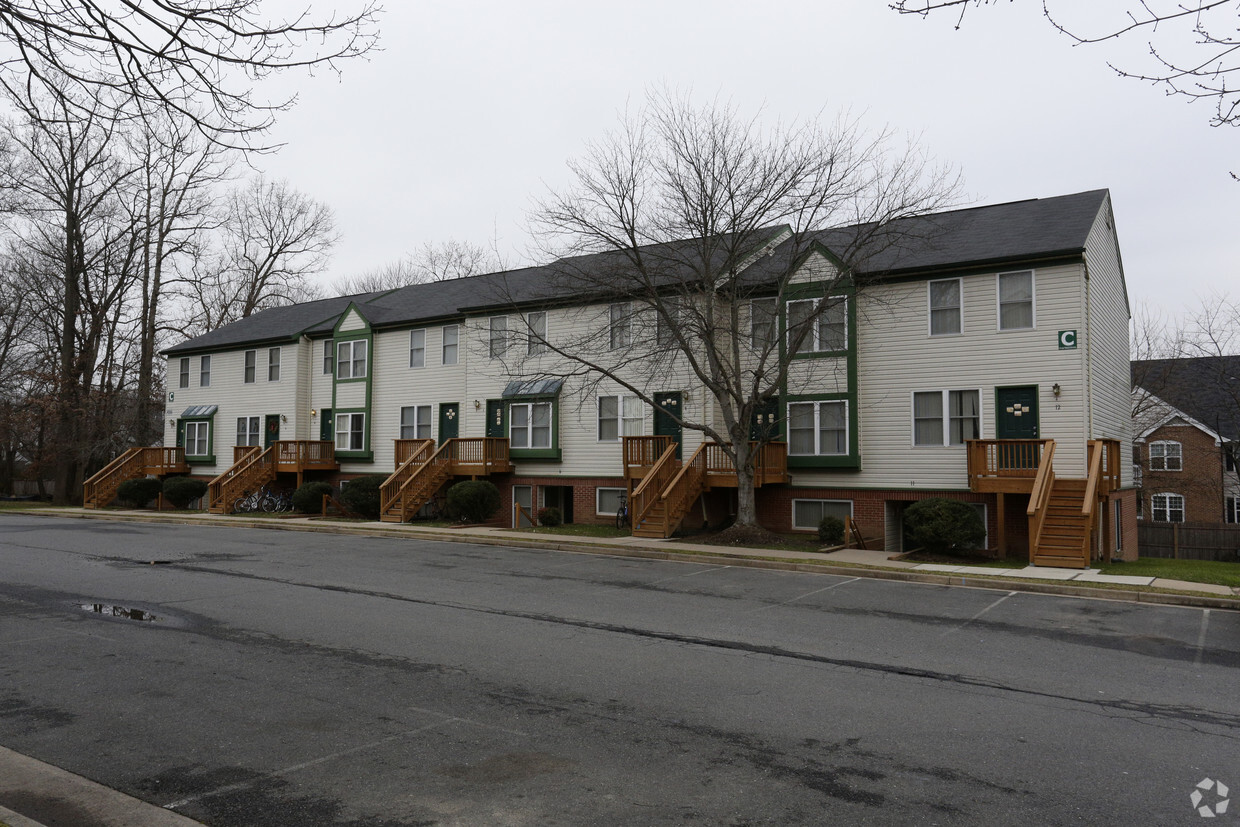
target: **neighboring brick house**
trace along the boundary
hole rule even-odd
[[[1138,470],[1140,518],[1156,522],[1240,523],[1240,480],[1235,461],[1240,442],[1240,356],[1190,358],[1134,361],[1132,365],[1134,396],[1134,430],[1133,462]]]

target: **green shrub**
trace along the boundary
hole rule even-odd
[[[127,505],[138,508],[144,507],[161,493],[162,483],[158,478],[150,477],[144,477],[127,480],[120,485],[117,491],[117,499]]]
[[[841,545],[844,541],[845,527],[843,521],[836,517],[828,515],[823,517],[818,526],[818,537],[820,542],[829,545]]]
[[[550,527],[556,527],[562,525],[563,521],[562,513],[559,508],[553,507],[546,507],[539,510],[537,514],[538,523],[543,526]]]
[[[292,495],[292,503],[295,510],[302,513],[311,514],[317,514],[322,512],[322,498],[325,494],[330,495],[334,493],[333,485],[323,481],[309,481],[302,484]]]
[[[378,519],[380,511],[380,488],[386,477],[379,475],[366,475],[350,480],[342,486],[340,500],[348,509],[370,519]]]
[[[207,492],[209,485],[206,481],[185,476],[173,476],[165,480],[162,485],[162,492],[166,501],[178,509],[186,509],[191,502],[203,496]]]
[[[448,490],[446,498],[447,513],[450,519],[473,523],[485,522],[499,510],[501,501],[498,489],[493,483],[484,480],[458,482]]]
[[[908,507],[904,513],[904,523],[913,541],[930,552],[941,553],[967,551],[977,549],[986,537],[986,527],[974,506],[960,501],[932,498],[919,501]]]

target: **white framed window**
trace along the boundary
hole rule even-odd
[[[962,280],[958,278],[930,281],[928,285],[929,320],[930,332],[931,336],[958,334],[962,332]]]
[[[749,304],[750,312],[750,342],[752,347],[760,352],[764,351],[776,341],[777,329],[777,298],[772,297],[751,300]]]
[[[340,451],[363,451],[365,444],[365,413],[340,413],[335,416],[335,450]]]
[[[1225,522],[1230,523],[1240,523],[1240,497],[1236,496],[1227,496],[1225,499]]]
[[[509,436],[511,449],[548,449],[552,447],[551,433],[552,429],[552,402],[547,402],[511,403],[509,410]]]
[[[1237,453],[1240,449],[1235,443],[1225,442],[1221,445],[1224,458],[1225,472],[1236,472],[1236,459]]]
[[[787,317],[788,345],[790,349],[800,332],[808,326],[808,331],[797,348],[796,353],[835,352],[847,350],[847,300],[841,296],[832,296],[821,299],[796,300],[787,302]]]
[[[640,398],[632,395],[611,395],[598,397],[597,406],[598,417],[597,438],[601,442],[619,441],[622,436],[640,436],[643,431],[643,406]]]
[[[656,328],[656,342],[661,347],[668,347],[675,342],[676,331],[682,327],[685,314],[681,301],[676,297],[670,297],[663,302],[663,313],[655,308]]]
[[[1184,522],[1185,518],[1184,496],[1172,493],[1153,494],[1151,500],[1151,517],[1153,521],[1177,523]]]
[[[421,368],[425,366],[426,339],[426,329],[418,329],[410,331],[410,340],[409,363],[409,368]]]
[[[203,355],[200,359],[200,387],[209,387],[211,374],[211,355]]]
[[[262,438],[260,417],[256,416],[238,417],[237,424],[236,446],[260,446]]]
[[[400,420],[400,439],[412,439],[416,438],[425,439],[432,438],[432,405],[402,406]]]
[[[248,350],[244,352],[243,361],[243,382],[248,384],[256,382],[256,350]]]
[[[268,355],[268,376],[267,378],[269,382],[276,382],[280,380],[281,357],[281,347],[269,348]]]
[[[188,388],[190,381],[190,361],[189,357],[182,357],[179,361],[179,388]]]
[[[447,325],[442,328],[441,361],[442,365],[454,365],[458,363],[459,327],[456,325]]]
[[[1157,441],[1149,444],[1149,466],[1151,471],[1182,471],[1182,444],[1175,441]]]
[[[322,363],[322,373],[326,375],[330,375],[334,373],[335,358],[334,345],[333,341],[329,339],[323,342]]]
[[[489,324],[489,354],[491,358],[500,358],[505,354],[508,348],[508,318],[504,316],[490,317]]]
[[[798,402],[789,403],[787,408],[788,424],[788,455],[807,456],[835,456],[848,454],[848,426],[847,401]]]
[[[529,313],[526,318],[527,324],[527,355],[536,355],[546,352],[548,348],[547,341],[547,313],[541,311]]]
[[[853,500],[803,499],[792,499],[792,528],[798,530],[816,530],[824,517],[833,516],[843,521],[853,516]]]
[[[190,421],[185,423],[184,452],[187,457],[204,457],[209,455],[209,448],[210,442],[209,437],[210,421]]]
[[[631,343],[631,304],[627,302],[620,302],[609,305],[609,336],[610,348],[614,350],[629,347]]]
[[[1034,276],[1032,271],[1014,272],[997,274],[998,320],[999,331],[1030,329],[1035,328],[1035,309]]]
[[[928,392],[913,392],[913,445],[922,447],[964,445],[967,440],[979,438],[981,431],[980,390],[945,390]]]
[[[596,491],[596,516],[614,516],[619,510],[622,497],[628,496],[625,488],[598,487]]]
[[[337,379],[355,379],[364,378],[367,374],[367,341],[362,339],[338,342],[336,363],[337,373]]]

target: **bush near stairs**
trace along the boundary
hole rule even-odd
[[[352,479],[342,486],[340,501],[351,510],[367,518],[378,519],[380,512],[380,488],[385,480],[385,476],[375,475],[367,475]]]
[[[978,513],[972,506],[960,501],[937,498],[919,500],[904,511],[904,523],[914,541],[930,552],[947,553],[954,551],[968,551],[976,549],[985,541],[986,529]]]
[[[176,508],[181,509],[187,508],[191,502],[205,495],[209,484],[204,480],[183,476],[173,476],[163,481],[162,491],[165,500]]]
[[[123,503],[132,507],[139,508],[144,507],[160,495],[162,488],[162,482],[156,477],[140,477],[123,481],[117,489],[117,498]]]
[[[500,508],[501,498],[497,487],[486,479],[459,482],[448,489],[446,497],[447,512],[450,518],[472,523],[482,523],[491,518]]]

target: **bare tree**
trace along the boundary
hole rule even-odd
[[[450,239],[440,243],[426,242],[415,252],[399,260],[354,277],[345,277],[335,282],[334,289],[343,295],[388,291],[414,284],[443,281],[495,271],[502,267],[500,259],[492,250],[470,242]]]
[[[1216,106],[1211,126],[1240,124],[1240,88],[1233,80],[1240,71],[1240,39],[1237,35],[1237,19],[1240,15],[1240,3],[1235,0],[1191,0],[1172,4],[1135,0],[1127,4],[1123,18],[1097,32],[1087,33],[1065,23],[1052,10],[1052,0],[1042,0],[1043,14],[1052,26],[1078,45],[1093,44],[1136,37],[1147,37],[1152,66],[1148,69],[1107,64],[1121,76],[1149,82],[1162,87],[1170,95],[1182,96],[1192,100],[1212,100]],[[1000,0],[895,0],[890,7],[903,14],[928,15],[945,9],[957,12],[956,29],[961,28],[968,8],[996,4]]]
[[[266,101],[255,96],[252,84],[273,73],[296,68],[339,68],[341,61],[366,54],[375,45],[378,9],[372,2],[362,2],[356,11],[315,19],[307,8],[285,19],[273,19],[263,0],[161,0],[152,3],[123,0],[5,0],[0,3],[0,41],[8,46],[0,55],[0,83],[12,93],[28,98],[27,90],[40,86],[53,93],[65,89],[73,118],[99,113],[87,101],[109,101],[114,114],[158,110],[188,119],[211,142],[256,149],[252,142],[293,99]],[[43,114],[56,118],[55,108]]]
[[[722,104],[697,107],[687,98],[666,92],[649,95],[645,106],[571,165],[574,184],[545,198],[531,217],[544,253],[566,256],[548,269],[552,284],[546,296],[558,302],[569,295],[579,302],[576,319],[551,336],[535,322],[522,331],[530,346],[508,349],[509,369],[515,376],[572,378],[582,396],[602,380],[621,386],[651,406],[674,377],[705,387],[710,402],[692,411],[667,411],[682,425],[720,443],[738,471],[737,526],[756,526],[751,428],[757,414],[785,388],[824,382],[812,363],[831,363],[820,370],[834,371],[836,360],[794,360],[795,355],[822,334],[831,337],[863,257],[900,242],[899,219],[942,208],[957,199],[958,181],[955,172],[934,166],[911,144],[899,148],[889,130],[868,135],[854,119],[842,118],[828,128],[815,121],[768,129]],[[776,310],[792,295],[805,300],[786,340],[775,332]],[[829,254],[810,260],[824,228],[850,226],[832,236]],[[813,270],[813,280],[794,283],[794,276]],[[757,433],[757,445],[770,437]]]
[[[269,181],[260,177],[230,195],[220,229],[218,248],[201,258],[181,287],[187,303],[187,316],[181,331],[195,334],[209,331],[263,309],[310,300],[318,295],[310,279],[326,267],[331,251],[338,239],[331,209],[293,188],[285,181]]]

